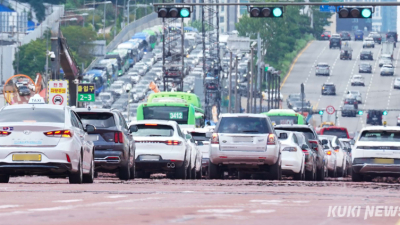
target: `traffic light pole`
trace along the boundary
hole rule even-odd
[[[232,53],[230,50],[230,62],[229,79],[229,88],[228,92],[229,94],[228,93],[229,98],[228,113],[233,113],[231,112],[232,98]]]
[[[254,71],[253,73],[254,63],[254,49],[252,45],[251,50],[251,67],[250,65],[251,73],[249,78],[248,76],[249,81],[248,90],[250,86],[250,92],[248,96],[248,108],[247,106],[248,113],[252,113],[252,107],[253,89],[253,84],[254,82],[253,77]]]
[[[238,58],[236,55],[235,60],[235,104],[234,109],[235,109],[234,113],[240,113],[240,111],[238,111],[238,87],[237,89],[238,85]]]
[[[275,6],[317,6],[323,5],[332,6],[369,6],[373,7],[378,6],[400,6],[400,2],[255,2],[251,3],[155,3],[153,4],[155,12],[157,12],[157,7],[164,6],[173,6],[177,5],[192,6],[248,6],[246,7],[255,6],[266,6],[264,5]]]

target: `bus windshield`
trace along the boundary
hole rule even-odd
[[[276,125],[285,124],[298,124],[298,117],[296,116],[269,116],[272,122],[276,124]]]

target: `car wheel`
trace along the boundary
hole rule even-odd
[[[272,180],[281,180],[282,176],[281,163],[281,159],[279,155],[277,162],[274,164],[270,166],[269,177]]]
[[[294,180],[304,180],[303,178],[305,175],[304,162],[303,164],[299,172],[300,173],[295,174],[293,177]]]
[[[186,174],[186,179],[191,179],[191,175],[192,175],[191,171],[192,171],[190,166],[191,162],[189,162]]]
[[[0,176],[0,183],[8,183],[9,181],[10,176],[8,175],[3,175],[5,174],[1,175]]]
[[[183,165],[181,167],[177,168],[176,169],[175,174],[175,178],[177,179],[181,179],[183,180],[187,179],[187,168],[185,168],[186,161],[184,161]]]
[[[83,179],[83,173],[82,158],[81,156],[78,164],[78,171],[74,173],[71,173],[69,176],[69,183],[72,184],[81,184]]]
[[[89,174],[84,174],[83,177],[83,183],[93,183],[94,179],[95,170],[95,166],[93,156],[92,158],[90,168],[90,170]]]
[[[198,171],[196,175],[197,179],[202,179],[203,170],[201,165],[199,172]]]
[[[128,157],[128,161],[123,164],[125,165],[123,165],[119,168],[119,172],[118,176],[120,180],[129,180],[130,176],[130,175],[129,158],[131,157]]]
[[[192,170],[191,168],[191,179],[197,179],[196,166],[196,164]]]
[[[221,174],[219,169],[217,165],[213,164],[210,160],[209,162],[208,171],[209,179],[221,179]]]
[[[325,177],[325,165],[323,165],[319,170],[318,168],[317,175],[317,181],[324,181]]]
[[[135,161],[133,161],[133,164],[131,168],[130,169],[130,179],[135,179],[136,175],[136,172]]]

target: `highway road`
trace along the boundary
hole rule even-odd
[[[359,55],[362,49],[362,41],[353,41],[349,42],[353,49],[353,60],[339,60],[340,49],[329,49],[329,42],[325,41],[313,41],[308,45],[298,57],[288,77],[284,82],[281,90],[285,100],[290,93],[300,93],[300,84],[304,82],[306,99],[309,100],[315,109],[326,109],[327,106],[331,105],[338,109],[343,105],[343,100],[348,90],[359,90],[362,94],[363,100],[362,104],[359,104],[359,109],[399,109],[399,111],[391,111],[384,118],[388,123],[388,125],[396,125],[396,118],[400,111],[400,103],[398,100],[400,96],[400,90],[393,90],[393,82],[396,77],[400,76],[400,72],[398,63],[400,59],[400,52],[398,48],[395,49],[394,56],[395,76],[388,76],[384,77],[380,76],[380,68],[378,64],[378,60],[380,53],[381,45],[376,44],[372,49],[374,60],[370,62],[373,67],[373,74],[362,74],[365,78],[365,87],[359,86],[354,87],[350,85],[350,80],[353,75],[358,74],[358,66],[360,63]],[[350,132],[354,132],[366,126],[366,111],[363,115],[356,118],[343,117],[338,113],[337,125],[347,127]],[[331,76],[315,76],[315,65],[320,62],[327,62],[331,67]],[[322,84],[328,82],[336,84],[336,96],[321,96],[321,90]],[[329,118],[325,112],[323,119],[325,121],[334,121],[334,115]],[[313,118],[319,125],[322,118],[318,115],[314,115]]]

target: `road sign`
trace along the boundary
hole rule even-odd
[[[68,80],[49,80],[48,85],[48,102],[49,104],[58,105],[68,105],[69,91]]]
[[[95,100],[95,84],[87,83],[85,84],[78,84],[78,102],[94,102]]]
[[[336,12],[336,7],[334,6],[324,5],[320,5],[320,12],[332,12],[332,13]]]
[[[331,115],[335,112],[335,108],[332,106],[327,106],[326,111],[329,115]]]

